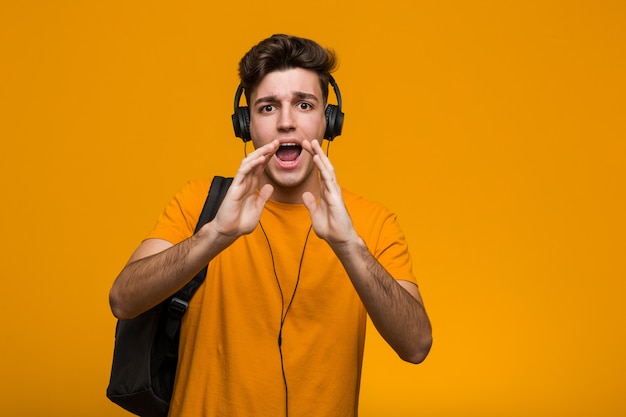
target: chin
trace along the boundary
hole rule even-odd
[[[308,182],[310,175],[302,169],[290,170],[279,169],[275,171],[273,169],[266,173],[271,184],[282,189],[298,189],[303,187]]]

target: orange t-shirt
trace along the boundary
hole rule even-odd
[[[250,234],[241,237],[210,262],[206,279],[193,298],[183,319],[178,370],[170,411],[170,417],[227,417],[240,416],[273,417],[289,415],[293,417],[356,416],[366,323],[366,312],[344,269],[326,242],[318,238],[312,230],[309,213],[303,204],[284,204],[269,200],[263,212],[259,226]],[[372,253],[395,279],[415,282],[406,242],[393,214],[382,206],[344,190],[343,196],[355,228]],[[206,197],[210,180],[189,182],[169,204],[148,238],[160,238],[176,244],[192,235]],[[283,341],[279,347],[279,332]]]

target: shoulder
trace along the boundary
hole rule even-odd
[[[396,214],[387,208],[383,203],[366,198],[346,190],[342,190],[344,202],[352,220],[356,231],[363,239],[372,254],[395,279],[416,283],[412,270],[412,263],[404,233],[398,222]]]
[[[211,183],[211,179],[196,179],[189,181],[181,187],[167,205],[158,219],[157,224],[147,238],[157,238],[165,240],[175,244],[192,235],[206,199]]]
[[[171,209],[180,210],[185,218],[195,227],[195,224],[199,217],[207,197],[212,181],[210,178],[202,178],[190,180],[185,184],[181,188],[170,203]]]
[[[175,198],[179,198],[195,200],[199,199],[203,201],[205,199],[211,184],[212,179],[206,178],[202,178],[200,179],[196,179],[190,180],[185,184],[181,188],[178,192]]]
[[[172,199],[165,211],[173,212],[181,211],[182,216],[195,225],[195,223],[199,217],[201,211],[207,196],[211,181],[210,179],[195,179],[189,181],[183,185]]]
[[[346,189],[342,189],[343,200],[347,208],[351,215],[365,216],[367,217],[392,216],[393,214],[382,202],[371,200]]]
[[[352,220],[355,228],[360,235],[367,240],[378,239],[381,234],[388,234],[391,230],[395,234],[399,232],[399,227],[397,223],[396,215],[381,202],[372,200],[347,190],[342,190],[344,202]]]

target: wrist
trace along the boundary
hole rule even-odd
[[[363,248],[367,249],[365,243],[361,237],[355,232],[349,239],[339,242],[329,243],[331,247],[335,253],[340,259],[351,254],[355,254],[362,250]]]
[[[214,256],[233,243],[238,237],[222,233],[216,228],[215,222],[209,222],[202,227],[194,237],[198,239],[200,244],[209,252]]]

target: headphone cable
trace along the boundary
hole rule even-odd
[[[297,276],[295,286],[286,309],[285,306],[284,296],[277,273],[273,251],[267,234],[261,222],[259,220],[259,225],[267,242],[271,258],[273,271],[281,297],[281,317],[278,335],[278,343],[281,365],[281,369],[285,390],[285,413],[286,417],[289,416],[288,391],[288,387],[283,356],[282,345],[282,334],[283,326],[286,320],[287,314],[291,307],[294,300],[300,279],[304,256],[306,248],[312,228],[312,224],[308,229],[302,251],[300,258]]]

